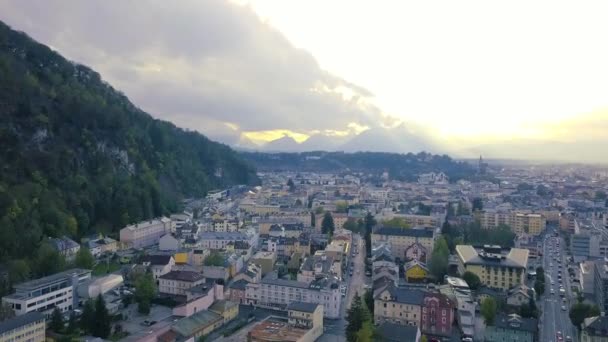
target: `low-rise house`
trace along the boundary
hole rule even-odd
[[[172,271],[168,273],[159,277],[159,293],[174,295],[185,295],[187,289],[194,287],[203,283],[205,279],[203,275],[197,272],[191,271]]]
[[[582,325],[581,336],[581,342],[608,342],[608,317],[604,316],[596,316],[594,317],[590,317],[585,319]]]
[[[26,314],[14,317],[0,322],[0,342],[44,342],[46,338],[45,331],[46,330],[45,317],[42,313],[36,312],[31,312]]]
[[[415,259],[404,265],[405,274],[405,278],[407,282],[414,283],[419,283],[423,281],[427,277],[429,270],[425,264]]]
[[[49,240],[54,249],[66,259],[66,261],[73,261],[76,255],[80,249],[80,244],[79,244],[68,237],[64,236],[60,238],[53,238]]]
[[[424,297],[420,327],[423,333],[432,336],[448,337],[452,335],[452,328],[454,320],[454,311],[456,303],[447,296],[440,293],[426,293]]]
[[[506,301],[509,306],[519,307],[523,305],[528,305],[530,301],[533,297],[532,289],[525,285],[521,285],[512,289],[508,292]]]
[[[246,304],[246,292],[247,284],[249,284],[248,280],[242,279],[234,281],[228,286],[228,299],[233,302],[241,304]]]
[[[142,257],[141,264],[146,267],[151,271],[154,278],[158,284],[158,278],[170,272],[173,266],[175,266],[175,259],[170,255],[147,255]]]
[[[523,318],[516,314],[507,315],[503,313],[497,313],[495,320],[494,325],[486,327],[485,334],[485,340],[490,341],[519,342],[534,342],[537,338],[538,327],[536,319],[528,318]]]
[[[210,311],[218,314],[223,317],[225,324],[234,319],[238,315],[239,311],[239,306],[237,303],[223,299],[222,300],[218,300],[213,303],[208,309]]]
[[[379,337],[380,335],[380,340],[384,342],[404,342],[402,341],[420,342],[422,335],[420,329],[416,326],[407,326],[391,323],[386,322],[381,324],[376,328],[376,332]]]
[[[181,244],[179,240],[175,238],[172,234],[169,233],[164,235],[159,239],[159,242],[158,247],[160,251],[176,251],[180,249],[181,248]]]
[[[413,325],[418,326],[420,323],[425,292],[417,289],[406,289],[393,286],[389,286],[379,291],[374,295],[374,321],[379,323],[390,322],[405,325]]]
[[[252,263],[251,263],[247,265],[246,269],[242,272],[237,274],[233,277],[233,281],[244,280],[251,283],[255,283],[259,282],[262,278],[262,270],[260,266],[256,264]]]
[[[109,237],[96,237],[95,239],[91,239],[86,242],[86,246],[94,257],[97,257],[104,253],[115,253],[118,249],[118,245],[117,241]]]

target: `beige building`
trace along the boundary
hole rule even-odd
[[[262,270],[262,276],[272,271],[277,258],[276,252],[271,252],[259,251],[251,258],[251,262],[260,266]]]
[[[435,238],[434,229],[430,228],[397,228],[380,226],[373,231],[371,238],[373,246],[380,244],[387,244],[390,248],[394,256],[404,260],[406,251],[409,247],[417,243],[418,243],[426,249],[427,255],[431,255],[434,246]]]
[[[36,312],[32,312],[19,316],[0,322],[0,342],[41,342],[45,341],[45,332],[46,326],[45,321],[45,317],[42,313]]]
[[[546,229],[546,218],[542,215],[538,213],[527,213],[508,211],[503,211],[488,210],[484,211],[477,211],[475,214],[477,220],[479,220],[481,227],[485,229],[492,229],[497,227],[500,225],[508,225],[515,234],[521,235],[522,234],[539,235]]]
[[[514,287],[525,284],[529,253],[527,249],[512,248],[510,249],[503,249],[499,246],[485,246],[482,248],[476,248],[470,245],[456,245],[456,253],[458,260],[458,270],[461,275],[468,271],[474,273],[480,278],[481,283],[489,287],[506,291]]]
[[[139,223],[127,226],[120,230],[120,242],[124,245],[131,248],[141,248],[151,246],[157,244],[162,236],[175,230],[175,222],[163,216],[162,218],[139,222]]]
[[[412,325],[419,326],[421,319],[425,293],[417,289],[406,289],[393,286],[389,286],[374,295],[374,322],[379,324],[387,322],[403,325]]]
[[[423,227],[432,228],[439,227],[441,224],[440,220],[435,216],[406,214],[394,214],[393,218],[398,218],[402,219],[411,227]]]
[[[159,277],[159,292],[161,293],[175,295],[186,295],[186,290],[203,283],[205,279],[203,275],[197,272],[191,271],[172,271],[168,273]]]

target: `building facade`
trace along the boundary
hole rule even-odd
[[[426,249],[428,255],[430,255],[434,246],[435,238],[435,232],[433,228],[412,228],[406,229],[380,226],[375,229],[374,230],[371,237],[372,245],[376,245],[384,243],[389,245],[394,257],[403,260],[406,258],[406,251],[411,246],[418,243]]]
[[[425,293],[417,288],[416,290],[400,288],[391,285],[379,292],[374,297],[374,322],[380,324],[385,322],[398,324],[419,326],[421,319]]]
[[[163,216],[162,218],[139,222],[135,224],[127,226],[120,230],[120,242],[131,248],[143,248],[157,244],[162,236],[175,230],[175,222]]]
[[[174,295],[186,295],[186,291],[191,288],[203,283],[205,279],[203,275],[197,272],[191,271],[172,271],[168,273],[159,277],[159,293]]]
[[[46,327],[44,315],[38,312],[32,312],[22,315],[0,322],[0,342],[44,342],[46,337],[45,332]]]
[[[456,245],[456,255],[458,259],[458,270],[461,275],[468,271],[477,275],[480,279],[482,284],[486,285],[487,287],[506,291],[514,287],[524,284],[526,277],[529,251],[525,249],[512,248],[510,249],[503,249],[499,246],[485,246],[481,248],[476,248],[469,245]]]

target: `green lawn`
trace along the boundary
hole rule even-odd
[[[121,265],[117,262],[110,262],[109,264],[105,262],[102,262],[96,265],[95,265],[92,271],[92,275],[97,276],[102,276],[116,271],[120,269]]]

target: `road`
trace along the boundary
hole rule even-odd
[[[358,252],[353,259],[349,255],[348,271],[344,273],[344,283],[348,284],[348,289],[341,306],[341,310],[340,319],[336,320],[331,320],[325,319],[324,323],[325,333],[318,341],[321,342],[335,341],[340,342],[345,341],[346,313],[351,304],[356,292],[362,297],[365,291],[364,286],[371,281],[365,277],[365,258],[366,252],[363,239],[357,234],[353,234],[353,245],[356,243]],[[350,276],[350,261],[354,262],[354,266],[352,269],[352,277]]]
[[[564,341],[568,335],[573,341],[577,341],[576,329],[572,324],[569,318],[569,311],[570,305],[574,303],[575,299],[572,292],[566,257],[565,244],[564,239],[552,236],[553,231],[549,231],[543,241],[543,267],[545,271],[546,282],[545,292],[542,297],[542,315],[540,323],[541,329],[540,341],[557,341],[556,333],[561,331]],[[560,297],[559,293],[560,283],[564,288],[566,292],[564,298]],[[561,271],[562,280],[560,281],[558,277]],[[555,293],[551,295],[551,288]],[[559,247],[557,247],[557,241],[559,241]],[[564,305],[566,310],[561,309]],[[557,260],[561,261],[560,265]]]

